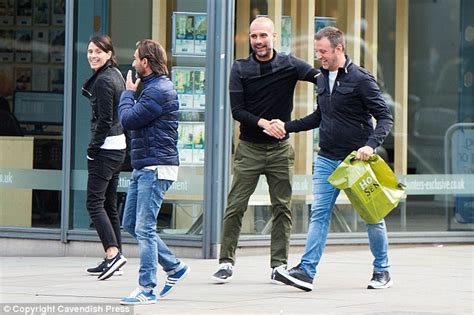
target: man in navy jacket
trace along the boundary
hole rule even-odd
[[[121,304],[147,304],[156,303],[156,296],[154,290],[157,280],[156,275],[158,262],[168,274],[166,283],[160,293],[162,297],[168,294],[180,280],[184,278],[189,272],[190,268],[177,258],[159,237],[156,232],[157,218],[165,193],[177,178],[178,174],[179,160],[177,146],[178,113],[179,105],[176,91],[168,76],[166,53],[160,44],[151,40],[143,40],[138,43],[135,51],[133,65],[139,77],[134,83],[130,70],[127,75],[126,90],[122,94],[119,106],[119,115],[123,128],[130,131],[131,141],[131,163],[133,170],[127,195],[123,220],[123,228],[138,240],[140,257],[139,286],[129,296],[121,300]],[[134,95],[141,80],[144,85],[143,90],[135,102]]]
[[[325,246],[333,207],[340,191],[331,185],[327,179],[347,155],[353,151],[357,151],[356,159],[367,160],[373,154],[376,147],[380,146],[393,125],[393,119],[374,78],[365,70],[354,64],[344,52],[344,34],[335,27],[325,27],[315,35],[315,45],[317,56],[321,63],[321,73],[317,78],[317,110],[304,118],[285,123],[277,120],[272,121],[286,132],[297,132],[319,128],[320,150],[314,161],[313,189],[314,199],[311,211],[306,247],[300,263],[290,270],[278,269],[275,276],[277,280],[305,291],[311,291],[313,287],[313,280]],[[388,288],[393,284],[389,274],[388,243],[385,221],[381,220],[378,224],[367,224],[370,248],[374,257],[372,279],[366,288],[371,289]],[[378,121],[374,130],[372,122],[372,115]]]

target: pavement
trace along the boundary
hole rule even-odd
[[[371,276],[372,269],[371,265],[372,257],[367,246],[328,246],[319,267],[313,291],[305,292],[289,286],[272,284],[270,278],[269,258],[267,254],[248,256],[238,254],[232,282],[225,284],[213,284],[210,279],[217,266],[217,260],[193,259],[183,259],[193,270],[167,297],[158,300],[156,304],[130,307],[120,307],[119,300],[130,293],[137,286],[138,258],[130,258],[124,269],[124,276],[115,276],[105,281],[98,281],[96,277],[87,275],[84,270],[96,264],[99,259],[88,257],[0,257],[0,314],[200,314],[406,314],[474,314],[474,245],[445,245],[428,244],[424,245],[395,245],[390,247],[391,273],[394,284],[391,288],[382,290],[367,290],[366,286]],[[289,259],[290,266],[297,264],[302,254],[291,252]],[[159,290],[164,285],[165,274],[159,269],[158,276]]]

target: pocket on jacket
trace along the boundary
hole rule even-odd
[[[352,87],[345,87],[339,86],[341,87],[337,87],[336,91],[342,94],[350,94],[354,92],[354,88]]]

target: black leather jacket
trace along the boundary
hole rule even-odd
[[[124,133],[118,117],[118,106],[121,94],[125,89],[125,82],[122,75],[118,69],[112,66],[109,60],[104,66],[96,71],[84,84],[82,88],[82,95],[86,96],[89,100],[92,108],[91,127],[91,139],[87,151],[88,156],[92,158],[96,156],[104,142],[106,137],[120,135]]]

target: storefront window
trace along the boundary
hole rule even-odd
[[[65,30],[65,2],[57,0],[22,1],[5,0],[0,3],[0,122],[0,226],[15,227],[28,227],[59,228],[60,224],[63,129]]]
[[[111,36],[117,55],[120,70],[125,75],[131,67],[136,41],[149,38],[159,41],[167,52],[170,78],[175,84],[180,102],[178,147],[180,158],[180,167],[178,179],[167,193],[158,218],[158,232],[165,234],[202,234],[203,173],[205,141],[204,136],[204,113],[206,109],[205,92],[205,82],[206,74],[205,67],[207,19],[205,1],[142,1],[139,7],[132,1],[109,1],[105,6],[92,6],[85,1],[78,3],[78,40],[76,46],[76,75],[77,79],[75,109],[75,136],[72,193],[72,229],[91,229],[91,222],[85,205],[86,197],[87,170],[85,154],[89,138],[90,107],[87,100],[80,93],[82,84],[91,74],[86,58],[86,47],[89,37],[95,33],[107,34]],[[119,179],[119,211],[123,211],[131,170],[131,165],[125,165]],[[92,18],[101,23],[95,25],[95,29],[90,28]],[[134,25],[128,29],[124,24]]]
[[[394,115],[395,125],[383,144],[377,151],[397,173],[401,181],[407,184],[407,197],[386,219],[389,231],[428,231],[473,230],[474,214],[472,191],[472,126],[473,118],[471,106],[467,105],[473,97],[466,87],[472,87],[472,73],[469,67],[472,62],[469,47],[472,37],[468,35],[473,23],[460,7],[468,6],[467,1],[440,2],[410,1],[403,10],[396,11],[400,3],[388,0],[355,2],[316,0],[303,4],[283,0],[277,8],[274,2],[254,0],[236,2],[236,58],[246,57],[249,51],[248,34],[248,25],[255,16],[264,15],[281,19],[281,24],[276,20],[275,27],[279,31],[276,46],[278,50],[293,53],[300,58],[308,60],[315,57],[307,53],[307,48],[313,45],[312,34],[304,34],[309,21],[314,25],[314,32],[325,26],[336,26],[346,33],[346,52],[356,64],[366,68],[376,77],[387,104]],[[316,129],[313,134],[314,144],[309,148],[304,135],[292,135],[296,156],[293,202],[294,233],[306,233],[308,210],[312,198],[311,185],[312,152],[317,155],[319,138]],[[265,179],[261,177],[261,182],[252,198],[246,216],[243,231],[252,234],[268,234],[272,209],[262,201],[268,194]],[[365,226],[342,193],[334,212],[331,232],[365,232]],[[299,83],[295,95],[294,118],[300,118],[315,109],[314,98],[305,91],[304,83]],[[397,59],[403,47],[407,47],[408,61]],[[397,31],[401,26],[407,25],[407,31],[403,38],[397,37]],[[406,78],[400,79],[405,66],[408,74]],[[457,180],[447,174],[463,174]],[[305,15],[306,10],[314,10],[309,16]],[[402,122],[405,118],[408,122],[405,126]],[[236,130],[235,143],[239,139]],[[315,61],[315,68],[320,65]]]

